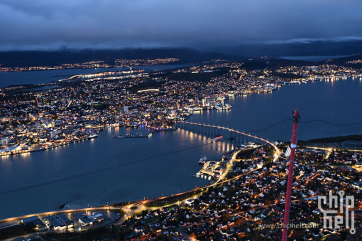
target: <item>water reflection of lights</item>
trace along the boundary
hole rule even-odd
[[[21,153],[20,156],[29,156],[30,154],[30,152],[23,152],[25,153]]]
[[[2,155],[1,158],[2,160],[6,160],[10,158],[10,155]]]
[[[239,134],[247,137],[248,138],[254,138],[254,142],[257,140],[259,140],[266,143],[270,144],[276,151],[277,155],[276,159],[280,154],[280,151],[275,144],[269,141],[264,139],[261,137],[254,136],[249,133],[249,134],[243,132],[237,131],[227,127],[216,126],[207,124],[208,125],[204,124],[190,122],[186,122],[180,121],[180,123],[186,123],[189,125],[200,126],[213,128],[217,128],[223,130],[231,131],[235,133],[235,134]],[[220,147],[221,146],[218,146],[218,150]]]

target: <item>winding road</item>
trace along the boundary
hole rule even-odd
[[[25,218],[33,216],[43,216],[54,215],[64,213],[70,213],[85,212],[101,210],[120,210],[124,211],[125,215],[121,219],[114,224],[119,225],[131,217],[135,214],[140,212],[144,210],[154,210],[159,209],[166,206],[158,207],[147,207],[145,204],[152,201],[162,200],[168,198],[172,198],[196,191],[194,190],[189,191],[180,193],[169,196],[167,196],[152,200],[147,200],[132,204],[120,207],[104,206],[88,208],[74,209],[63,210],[38,213],[26,215],[4,219],[0,220],[0,225],[6,226],[18,223],[20,221]],[[197,123],[189,122],[179,121],[179,123],[186,123],[190,125],[201,126],[206,127],[217,128],[225,130],[257,139],[270,145],[275,149],[274,157],[273,161],[276,161],[280,156],[281,152],[279,148],[273,143],[268,140],[230,128],[213,125]],[[244,173],[229,179],[223,181],[223,180],[231,168],[232,164],[240,150],[233,153],[232,157],[229,161],[226,170],[223,175],[221,175],[219,179],[213,183],[209,185],[201,187],[199,188],[205,189],[226,183],[236,180],[245,175],[249,174],[251,172]],[[191,198],[192,197],[188,197],[178,201],[181,202]],[[196,198],[196,197],[202,194],[202,193],[192,196]],[[171,203],[165,206],[173,205],[175,203]],[[254,171],[259,169],[255,169]]]

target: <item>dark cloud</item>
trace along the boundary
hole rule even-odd
[[[343,39],[351,37],[356,38],[362,37],[362,0],[302,0],[195,0],[104,0],[64,0],[60,1],[44,0],[0,0],[0,47],[5,48],[24,48],[39,47],[43,48],[64,46],[77,47],[137,47],[180,46],[203,47],[230,45],[253,42],[275,42],[292,41],[296,39]]]

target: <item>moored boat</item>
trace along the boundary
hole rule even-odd
[[[96,138],[99,136],[95,133],[91,133],[93,134],[88,135],[88,139],[91,139]]]
[[[204,165],[206,163],[207,157],[205,156],[201,156],[201,157],[199,161],[199,165]]]

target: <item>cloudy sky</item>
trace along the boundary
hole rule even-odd
[[[24,48],[56,48],[64,46],[71,47],[158,47],[163,46],[170,47],[177,46],[196,47],[229,46],[244,43],[264,42],[269,43],[281,43],[286,41],[324,39],[333,40],[340,40],[352,38],[362,39],[362,0],[60,0],[0,0],[0,49]]]

